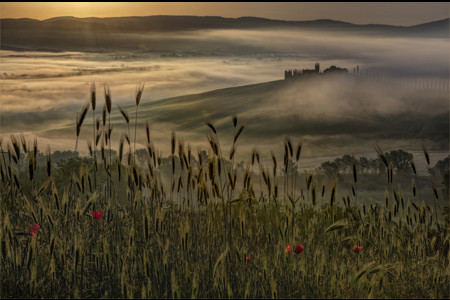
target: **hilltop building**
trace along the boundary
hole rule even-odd
[[[315,64],[315,69],[304,69],[300,71],[299,69],[295,69],[285,70],[285,79],[290,79],[295,78],[308,76],[312,76],[320,74],[320,64],[318,63]]]
[[[304,69],[300,71],[299,69],[293,69],[285,70],[285,80],[288,79],[300,78],[302,77],[315,76],[323,74],[348,74],[348,70],[346,68],[342,68],[334,66],[332,66],[329,68],[324,70],[323,73],[320,73],[320,64],[316,63],[314,69]]]

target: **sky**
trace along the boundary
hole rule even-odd
[[[300,3],[282,2],[256,3],[252,2],[230,3],[158,3],[154,2],[150,3],[134,2],[93,3],[89,2],[65,3],[44,2],[30,3],[2,2],[0,8],[0,18],[29,18],[43,20],[59,16],[92,17],[148,16],[153,15],[185,15],[208,16],[220,16],[230,18],[249,16],[283,20],[300,21],[323,19],[330,19],[348,22],[356,24],[383,24],[401,26],[410,26],[450,18],[449,2],[430,2],[412,3],[408,2],[392,3],[325,3]]]

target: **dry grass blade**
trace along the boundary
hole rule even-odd
[[[234,140],[234,142],[235,144],[239,136],[242,132],[246,124],[246,121],[242,123],[241,124],[235,135]]]
[[[34,166],[35,162],[33,160],[33,156],[28,156],[28,174],[30,181],[32,181],[34,176]]]
[[[144,89],[145,85],[145,82],[141,82],[140,84],[136,86],[135,92],[136,98],[135,96],[136,102],[136,106],[138,106],[140,102]]]
[[[386,167],[389,167],[389,164],[385,156],[383,151],[381,150],[380,146],[376,144],[375,147],[375,149],[380,159],[382,160]]]
[[[190,166],[190,164],[189,164],[186,156],[184,152],[183,153],[183,159],[186,167],[189,168]]]
[[[237,125],[237,115],[235,114],[230,118],[232,118],[233,126],[236,127]]]
[[[47,147],[46,160],[46,164],[47,174],[49,178],[51,175],[51,152],[49,144]]]
[[[118,155],[119,163],[121,163],[123,155],[123,150],[124,138],[124,134],[122,134],[120,138],[119,147],[119,153]]]
[[[430,184],[434,194],[436,198],[437,200],[438,198],[438,194],[435,184],[433,180],[434,179],[430,177]]]
[[[293,157],[293,149],[292,144],[288,136],[286,134],[285,138],[285,142],[289,149],[290,157]]]
[[[428,165],[430,165],[430,160],[429,155],[426,149],[424,144],[422,142],[422,146],[425,157]]]
[[[173,155],[171,157],[172,171],[172,176],[175,172],[175,159]]]
[[[254,165],[256,154],[256,150],[254,147],[252,150],[252,158],[251,162],[252,166]]]
[[[232,175],[230,170],[228,166],[226,167],[226,171],[231,187],[231,189],[234,190],[234,184]]]
[[[111,112],[111,108],[112,103],[111,98],[111,94],[110,90],[109,85],[105,83],[104,86],[104,90],[105,102],[108,114],[112,113]]]
[[[10,136],[12,145],[14,149],[15,153],[17,159],[20,159],[20,147],[16,137],[12,134]]]
[[[218,159],[218,165],[217,163],[218,167],[218,171],[219,177],[221,175],[222,165],[222,160],[220,159]]]
[[[202,154],[201,153],[201,149],[199,145],[197,149],[198,158],[199,162],[198,161],[199,166],[202,166],[203,160]]]
[[[409,162],[413,171],[415,175],[417,174],[416,171],[416,169],[412,156],[409,158]]]
[[[276,177],[277,163],[277,161],[274,153],[271,149],[271,155],[273,162],[273,169],[274,177]]]
[[[207,133],[207,138],[209,142],[213,152],[217,157],[218,155],[218,146],[214,136],[212,134],[208,133]]]
[[[21,133],[20,136],[21,141],[23,149],[25,154],[28,152],[27,149],[26,141],[23,133]]]
[[[187,158],[188,156],[188,162],[190,166],[191,164],[191,147],[189,142],[188,145],[188,153]]]
[[[35,136],[34,140],[33,149],[34,160],[36,161],[37,156],[38,146],[37,138]]]
[[[102,121],[104,127],[106,123],[106,115],[107,111],[106,104],[103,105],[102,116]]]
[[[90,97],[92,109],[95,110],[96,106],[96,90],[95,83],[96,82],[92,81],[90,87]]]
[[[311,189],[310,188],[310,187],[312,180],[313,176],[312,173],[308,173],[310,174],[305,175],[307,190]]]
[[[92,145],[89,139],[87,142],[87,143],[89,151],[90,156],[92,157],[93,156]]]
[[[98,131],[100,127],[101,121],[100,117],[97,117],[95,122],[96,124],[96,130]],[[106,119],[106,114],[105,116]],[[106,113],[106,109],[105,112]]]
[[[232,160],[236,151],[237,147],[237,145],[233,143],[230,150],[230,160]]]
[[[172,130],[171,137],[171,151],[172,155],[174,155],[176,144],[176,140],[175,142],[176,136],[176,134],[174,130]]]
[[[205,121],[205,125],[206,125],[212,129],[215,134],[217,134],[216,130],[212,123],[209,121]]]
[[[102,130],[98,130],[100,131],[97,131],[96,136],[95,145],[98,146],[98,143],[102,134]]]
[[[215,159],[213,158],[214,159],[210,159],[208,163],[208,170],[209,180],[210,178],[211,182],[213,182],[215,177]]]
[[[108,139],[111,140],[111,134],[113,129],[113,125],[112,124],[109,128],[108,135]]]
[[[287,169],[288,161],[289,157],[289,153],[288,146],[285,142],[284,144],[284,148],[285,148],[283,161],[285,166],[286,166],[286,171]]]
[[[126,121],[127,124],[129,124],[129,118],[127,113],[126,110],[119,105],[117,103],[117,108],[118,106],[119,110],[123,116]]]
[[[299,160],[302,148],[303,140],[301,139],[299,139],[297,149],[296,156],[296,160],[298,163],[298,159]]]
[[[147,143],[150,143],[150,137],[149,122],[147,118],[145,125],[146,129]]]
[[[13,151],[10,144],[8,142],[7,147],[7,152],[10,159],[10,163],[11,162],[11,158],[13,159],[16,164],[18,162],[17,157]]]
[[[129,146],[130,146],[130,139],[127,133],[124,133],[123,135],[125,139],[126,139]]]
[[[79,117],[77,121],[77,136],[79,136],[81,127],[83,123],[89,109],[89,103],[88,103],[84,105],[79,115]]]

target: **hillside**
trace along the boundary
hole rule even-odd
[[[216,127],[224,149],[229,149],[233,132],[231,116],[237,113],[240,122],[244,119],[248,121],[240,142],[241,148],[250,149],[254,146],[265,148],[281,148],[283,137],[286,133],[293,138],[303,137],[308,144],[306,155],[314,156],[356,152],[373,151],[373,143],[380,143],[387,148],[417,148],[421,141],[428,141],[432,148],[438,150],[448,149],[449,124],[448,115],[448,94],[444,91],[438,91],[403,88],[391,84],[371,81],[349,75],[344,77],[322,76],[289,82],[283,80],[211,91],[199,94],[189,95],[149,102],[142,102],[139,107],[138,141],[144,141],[144,122],[148,118],[151,128],[152,140],[162,149],[168,148],[172,129],[181,137],[194,145],[206,142],[205,133],[209,130],[204,124],[204,120],[210,120]],[[110,119],[114,126],[113,138],[118,139],[121,133],[127,131],[126,123],[115,105]],[[38,133],[45,137],[54,137],[64,135],[74,135],[73,120],[66,126]],[[130,105],[127,109],[133,126],[134,121],[135,105]],[[82,129],[82,138],[90,138],[91,130]],[[90,127],[92,118],[88,117],[83,126]]]

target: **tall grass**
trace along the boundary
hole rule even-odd
[[[233,298],[237,297],[324,298],[408,297],[435,298],[448,297],[450,223],[432,217],[435,212],[426,202],[416,203],[410,199],[405,206],[401,189],[392,186],[392,173],[387,160],[388,190],[385,207],[357,200],[357,182],[361,176],[353,165],[353,188],[351,193],[338,195],[337,176],[328,185],[324,180],[320,187],[318,175],[307,173],[304,182],[297,183],[296,174],[289,177],[288,167],[293,165],[294,154],[298,165],[303,144],[299,142],[295,154],[290,139],[285,140],[284,174],[279,175],[277,157],[272,153],[273,170],[263,166],[256,150],[252,152],[251,163],[242,175],[242,183],[236,183],[237,175],[233,160],[237,147],[237,141],[246,123],[237,128],[237,117],[232,119],[234,140],[230,153],[231,170],[222,155],[217,131],[210,121],[206,125],[214,132],[207,137],[211,150],[205,162],[199,152],[197,164],[192,160],[190,146],[178,141],[179,157],[175,161],[176,135],[172,133],[169,165],[162,164],[161,154],[150,141],[150,128],[146,126],[148,156],[146,165],[137,165],[131,151],[129,135],[124,135],[120,143],[116,169],[111,167],[111,96],[106,85],[103,126],[108,112],[108,129],[103,128],[104,142],[110,146],[109,164],[102,145],[102,157],[105,172],[94,173],[94,178],[108,181],[106,186],[92,184],[91,171],[95,164],[92,159],[75,157],[65,165],[53,166],[48,148],[45,168],[35,168],[36,158],[27,151],[31,174],[27,177],[2,176],[0,202],[0,298],[16,297],[177,298]],[[17,154],[12,137],[12,148],[2,154],[1,174],[11,175]],[[261,197],[254,196],[253,166],[255,162],[259,165]],[[73,189],[58,183],[68,166]],[[288,242],[294,250],[296,244],[304,246],[304,253],[297,254],[284,252]],[[161,179],[165,169],[170,181],[170,197]],[[307,197],[294,198],[296,188],[306,189]],[[76,122],[77,142],[82,122],[83,108]],[[122,160],[124,138],[129,144],[127,159]],[[41,225],[34,238],[28,228],[33,224]],[[439,191],[432,186],[430,196],[439,197]],[[277,192],[282,180],[286,188],[286,193]],[[386,159],[380,148],[376,147],[381,160]],[[101,219],[94,218],[96,211],[103,212]],[[99,139],[94,126],[95,146]],[[355,252],[355,246],[361,246],[362,250]],[[226,181],[222,186],[222,170]],[[267,188],[262,189],[262,177]]]

